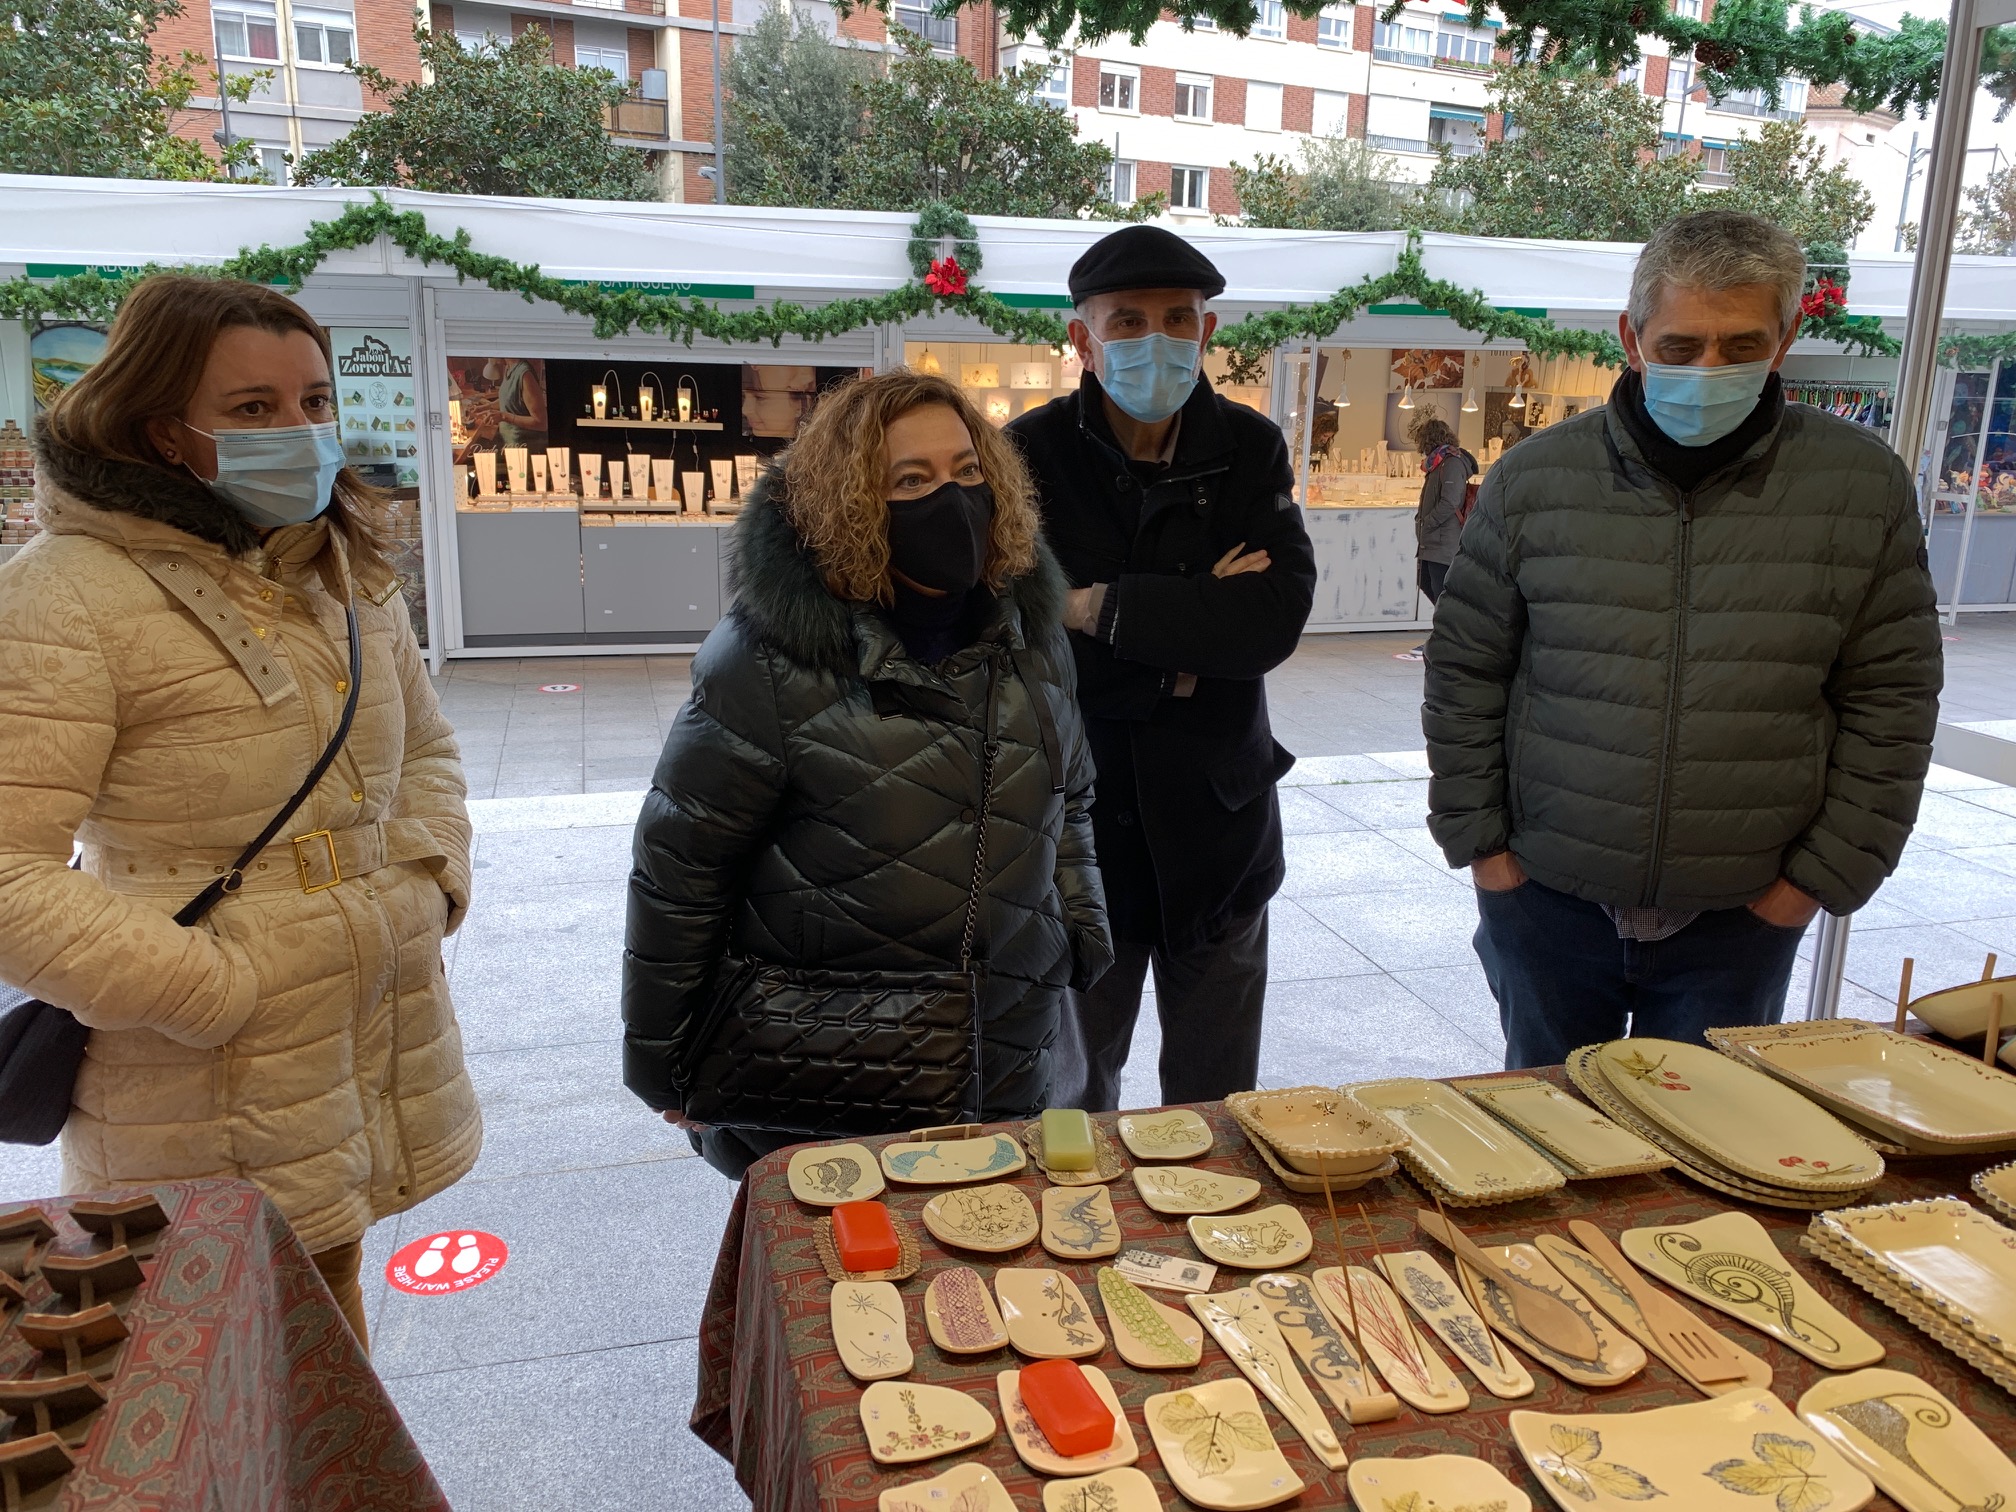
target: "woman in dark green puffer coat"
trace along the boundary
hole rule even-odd
[[[735,526],[734,606],[694,659],[692,696],[673,727],[637,825],[625,955],[625,1083],[649,1105],[693,1130],[696,1145],[714,1167],[735,1176],[760,1155],[819,1133],[857,1132],[875,1113],[843,1100],[863,1084],[858,1052],[846,1045],[774,1073],[796,1104],[770,1125],[697,1127],[684,1116],[697,1068],[723,1031],[707,1020],[717,992],[742,962],[849,973],[957,971],[975,859],[990,684],[996,749],[975,957],[980,962],[977,1104],[988,1120],[1032,1116],[1046,1104],[1063,988],[1094,981],[1112,957],[1089,819],[1093,773],[1076,707],[1074,666],[1060,623],[1066,584],[1041,539],[1028,481],[1016,454],[953,384],[902,370],[852,382],[825,397]]]

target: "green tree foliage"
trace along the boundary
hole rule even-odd
[[[835,203],[843,183],[842,158],[861,135],[867,111],[858,89],[875,74],[876,55],[834,45],[812,24],[789,9],[767,11],[749,34],[739,39],[724,67],[724,88],[728,99],[727,170],[729,199],[742,204],[819,206]]]
[[[1827,165],[1823,148],[1808,139],[1798,121],[1770,121],[1758,137],[1730,154],[1729,183],[1722,191],[1702,190],[1697,197],[1701,204],[1750,212],[1776,222],[1807,246],[1826,244],[1847,247],[1868,223],[1876,211],[1871,197],[1844,164]]]
[[[1983,184],[1967,188],[1959,222],[1956,250],[1963,253],[1996,256],[2016,256],[2016,166],[1990,173]]]
[[[1426,204],[1440,208],[1428,221],[1437,228],[1484,236],[1639,241],[1684,209],[1698,174],[1694,160],[1684,156],[1658,158],[1662,103],[1612,77],[1564,68],[1531,65],[1499,67],[1490,86],[1491,108],[1507,117],[1507,140],[1487,141],[1476,155],[1458,158],[1445,152],[1429,181]]]
[[[1310,137],[1302,146],[1300,163],[1272,155],[1261,155],[1251,167],[1233,166],[1235,188],[1245,224],[1275,228],[1365,232],[1399,229],[1420,219],[1417,190],[1394,179],[1391,160],[1358,139]]]
[[[158,59],[147,39],[160,22],[182,14],[181,0],[0,0],[0,172],[151,179],[216,180],[226,177],[226,166],[195,141],[175,134],[176,119],[197,94],[217,88],[208,58],[187,50],[173,60]],[[255,161],[251,143],[238,143],[227,156],[233,168],[242,169]],[[264,75],[231,78],[230,95],[242,101]]]
[[[645,153],[612,144],[604,128],[604,110],[621,100],[626,88],[605,71],[574,69],[553,64],[549,39],[536,26],[512,41],[466,51],[453,36],[422,28],[414,30],[431,82],[399,82],[370,64],[349,65],[386,108],[367,114],[339,141],[304,156],[295,167],[296,182],[408,187],[435,192],[641,201],[657,197],[657,181]]]

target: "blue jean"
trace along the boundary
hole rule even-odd
[[[1774,1023],[1782,1019],[1788,982],[1804,929],[1774,926],[1744,907],[1705,912],[1673,936],[1654,942],[1621,939],[1602,907],[1529,880],[1507,892],[1476,891],[1480,921],[1473,942],[1500,1010],[1508,1070],[1558,1064],[1579,1047],[1632,1034],[1701,1043],[1706,1028]]]

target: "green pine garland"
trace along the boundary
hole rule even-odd
[[[978,273],[983,261],[976,230],[970,218],[945,201],[937,200],[926,205],[916,218],[908,245],[908,257],[915,278],[921,282],[930,271],[932,262],[938,258],[940,242],[948,237],[954,241],[953,256],[969,279]]]
[[[1949,332],[1943,338],[1938,351],[1938,360],[1942,366],[1958,370],[1973,371],[1989,369],[1996,361],[2016,362],[2016,332],[1983,335]]]

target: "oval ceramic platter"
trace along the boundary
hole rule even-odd
[[[1143,1415],[1165,1471],[1180,1494],[1196,1506],[1216,1512],[1245,1512],[1271,1506],[1297,1495],[1304,1485],[1274,1441],[1252,1387],[1243,1379],[1232,1378],[1195,1385],[1184,1390],[1149,1397],[1143,1404]]]
[[[1875,1364],[1884,1355],[1884,1346],[1822,1298],[1780,1252],[1762,1224],[1746,1213],[1726,1212],[1688,1224],[1627,1230],[1618,1242],[1625,1256],[1653,1277],[1756,1328],[1830,1369],[1845,1370]]]
[[[1007,1330],[993,1297],[978,1272],[962,1267],[939,1272],[927,1285],[923,1304],[928,1331],[934,1343],[944,1352],[956,1355],[983,1353],[997,1349],[1009,1343]]]
[[[1606,1043],[1596,1052],[1599,1067],[1619,1094],[1649,1118],[1738,1173],[1761,1182],[1819,1192],[1853,1192],[1867,1187],[1883,1175],[1883,1158],[1831,1114],[1782,1082],[1702,1046],[1655,1038],[1634,1038]]]
[[[1268,1270],[1297,1264],[1310,1254],[1314,1239],[1299,1210],[1282,1203],[1250,1213],[1233,1216],[1199,1216],[1190,1218],[1187,1225],[1192,1241],[1207,1259],[1236,1268]]]
[[[1531,1394],[1536,1384],[1528,1371],[1502,1346],[1462,1290],[1432,1255],[1419,1251],[1380,1254],[1375,1261],[1395,1291],[1433,1331],[1467,1371],[1494,1396],[1511,1400]]]
[[[850,1282],[835,1283],[828,1302],[836,1349],[844,1366],[856,1379],[872,1382],[905,1375],[914,1363],[903,1300],[894,1285],[887,1282]]]
[[[1119,1468],[1088,1477],[1045,1482],[1043,1493],[1043,1512],[1161,1512],[1162,1505],[1151,1480],[1137,1468]]]
[[[1194,1159],[1207,1154],[1213,1146],[1214,1136],[1210,1124],[1193,1110],[1180,1108],[1170,1108],[1151,1112],[1120,1115],[1116,1123],[1121,1140],[1137,1159],[1167,1161]]]
[[[1018,1351],[1033,1358],[1084,1358],[1099,1354],[1107,1342],[1084,1297],[1071,1278],[1054,1269],[1002,1268],[995,1273],[996,1295],[1010,1341]]]
[[[1027,1166],[1027,1156],[1020,1142],[1007,1134],[998,1134],[976,1138],[895,1143],[882,1148],[880,1160],[883,1171],[892,1182],[920,1185],[956,1185],[1014,1174]]]
[[[1347,1485],[1358,1512],[1531,1512],[1532,1500],[1486,1461],[1454,1455],[1442,1454],[1408,1459],[1383,1458],[1361,1459],[1352,1464],[1347,1475]]]
[[[1002,1253],[1023,1247],[1038,1236],[1039,1223],[1035,1210],[1026,1195],[1014,1185],[999,1183],[939,1193],[926,1202],[920,1215],[927,1230],[944,1245],[986,1253]]]
[[[1405,1309],[1384,1278],[1367,1268],[1352,1266],[1349,1272],[1350,1291],[1346,1292],[1346,1273],[1335,1266],[1317,1270],[1310,1281],[1319,1306],[1338,1330],[1355,1339],[1394,1394],[1418,1410],[1431,1413],[1463,1411],[1470,1403],[1469,1393],[1443,1359],[1421,1339]]]
[[[794,1197],[808,1205],[825,1206],[873,1198],[885,1190],[886,1184],[874,1156],[863,1144],[811,1145],[792,1154],[786,1175]]]
[[[1648,1501],[1686,1512],[1769,1512],[1775,1503],[1780,1512],[1857,1512],[1875,1497],[1875,1485],[1768,1391],[1747,1389],[1704,1401],[1643,1411],[1568,1415],[1515,1410],[1508,1416],[1512,1438],[1531,1469],[1565,1512],[1641,1512]]]
[[[1980,1039],[1985,1033],[1992,1009],[1992,998],[1999,993],[2004,997],[2005,1011],[2016,999],[2016,975],[1997,978],[1985,978],[1923,995],[1907,1004],[1909,1011],[1937,1032],[1953,1039]]]
[[[1327,1467],[1340,1470],[1347,1462],[1344,1448],[1297,1369],[1291,1349],[1274,1324],[1264,1300],[1250,1288],[1239,1288],[1222,1293],[1186,1296],[1186,1303],[1242,1372],[1254,1384]]]
[[[975,1398],[954,1388],[880,1380],[864,1388],[859,1408],[871,1455],[879,1464],[908,1463],[976,1449],[991,1439],[998,1425],[989,1410]]]
[[[1824,1378],[1800,1397],[1796,1413],[1907,1512],[1981,1512],[1985,1509],[2016,1507],[2016,1463],[1945,1397],[1924,1380],[1895,1370],[1867,1369],[1843,1376]]]
[[[1310,1087],[1233,1093],[1225,1103],[1255,1144],[1272,1150],[1293,1170],[1305,1176],[1353,1177],[1376,1170],[1408,1142],[1405,1131],[1352,1096],[1349,1089]]]
[[[1132,1465],[1138,1457],[1137,1443],[1121,1402],[1104,1373],[1095,1367],[1080,1365],[1080,1372],[1115,1418],[1115,1432],[1111,1444],[1103,1450],[1069,1458],[1056,1452],[1022,1399],[1019,1389],[1020,1369],[1002,1370],[996,1377],[997,1392],[1010,1440],[1023,1462],[1038,1474],[1054,1476],[1087,1476],[1097,1472]]]
[[[1100,1268],[1096,1281],[1117,1352],[1135,1369],[1188,1369],[1201,1362],[1204,1330],[1193,1316],[1162,1304],[1112,1268]]]
[[[1134,1168],[1130,1174],[1139,1196],[1150,1209],[1166,1215],[1215,1214],[1241,1207],[1259,1195],[1262,1184],[1250,1178],[1178,1165]]]
[[[1122,1242],[1120,1223],[1105,1185],[1083,1187],[1050,1187],[1042,1193],[1041,1243],[1046,1251],[1065,1260],[1099,1259],[1118,1253]]]
[[[1017,1512],[1014,1501],[989,1469],[977,1462],[957,1465],[936,1478],[912,1482],[883,1491],[878,1500],[878,1512]]]
[[[1513,1300],[1496,1281],[1482,1277],[1459,1258],[1457,1264],[1466,1295],[1496,1333],[1533,1358],[1576,1384],[1598,1389],[1620,1385],[1645,1370],[1650,1359],[1641,1346],[1567,1281],[1537,1248],[1527,1243],[1504,1246],[1483,1246],[1484,1252],[1501,1267],[1512,1284],[1552,1297],[1566,1305],[1584,1325],[1595,1359],[1582,1359],[1555,1348],[1528,1333],[1517,1321]]]
[[[1355,1344],[1333,1322],[1317,1302],[1308,1279],[1294,1272],[1255,1277],[1252,1289],[1262,1298],[1276,1327],[1333,1408],[1348,1422],[1374,1421],[1397,1414],[1397,1403],[1383,1388]]]

